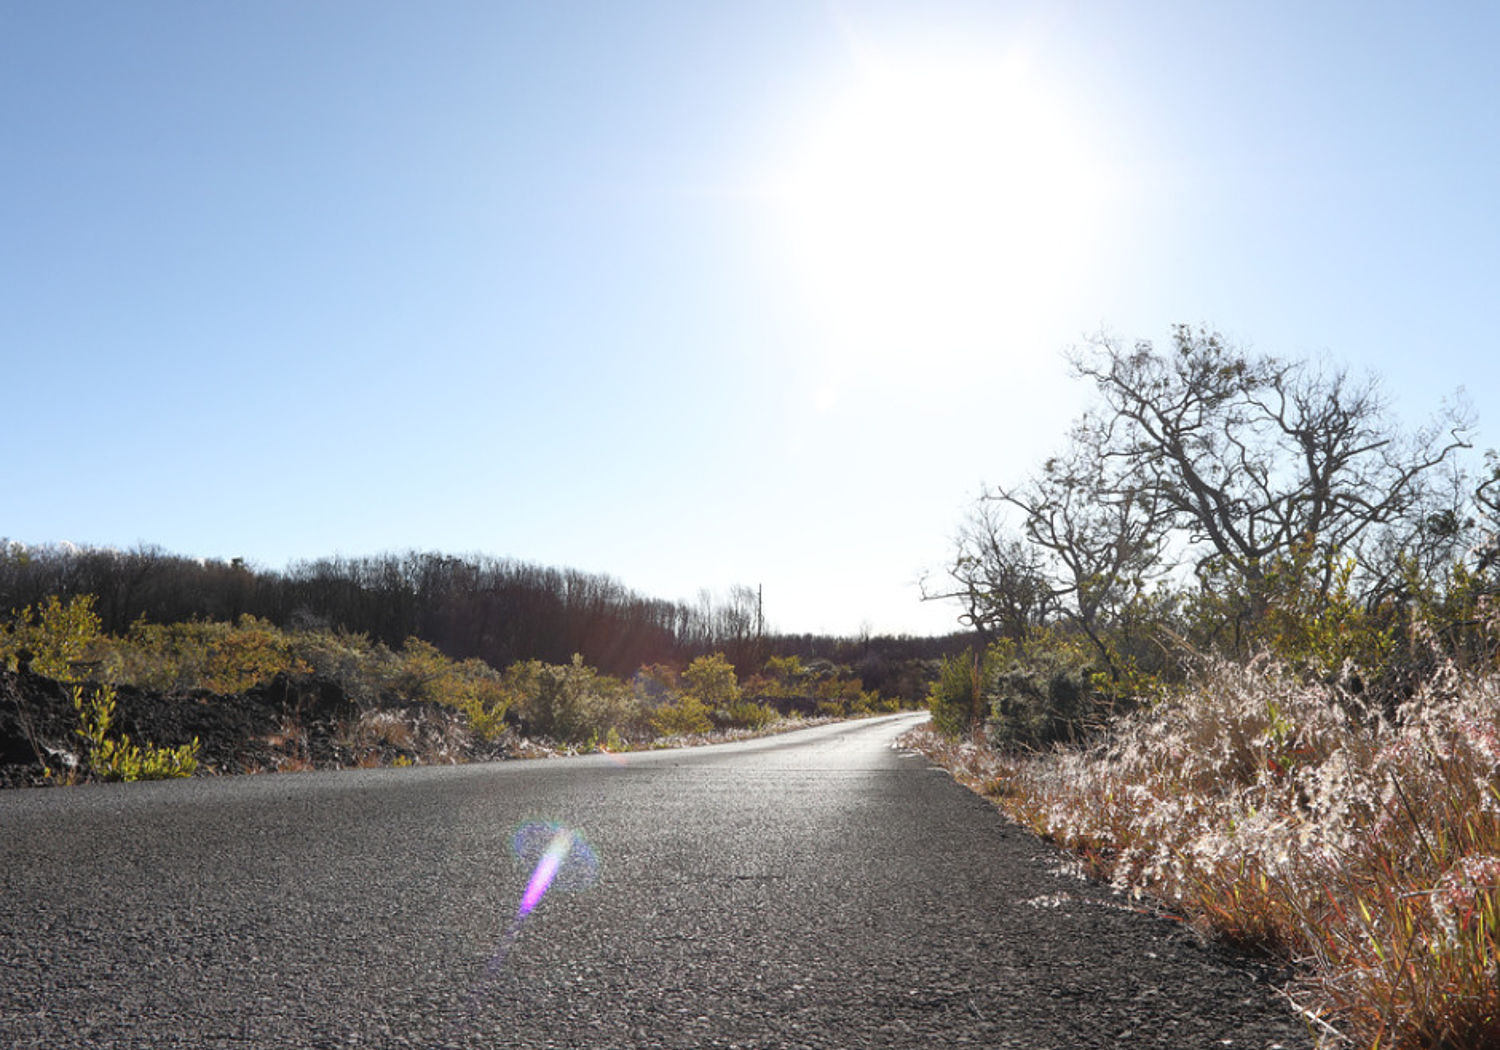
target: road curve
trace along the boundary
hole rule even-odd
[[[1251,967],[1166,920],[1140,914],[1064,871],[1059,857],[893,740],[920,715],[827,726],[740,744],[687,750],[455,767],[250,777],[0,793],[0,1048],[660,1047],[829,1048],[890,1047],[1310,1047],[1302,1028]],[[556,823],[581,835],[548,839],[558,871],[531,912],[517,919],[538,856],[515,857],[514,832],[530,822]]]

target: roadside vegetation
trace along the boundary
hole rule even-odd
[[[128,550],[57,544],[38,546],[0,539],[0,784],[34,782],[44,767],[63,778],[123,774],[89,771],[73,729],[80,711],[71,703],[74,684],[86,703],[108,703],[102,687],[113,688],[112,734],[171,751],[203,736],[197,758],[204,771],[292,770],[328,766],[460,761],[600,746],[647,746],[654,740],[769,731],[773,718],[836,716],[890,705],[921,706],[939,659],[963,647],[965,637],[843,637],[778,634],[767,626],[760,589],[738,585],[722,596],[701,592],[696,602],[669,602],[639,595],[609,577],[482,556],[411,551],[358,558],[323,558],[272,571],[243,561],[187,558],[145,544]],[[733,671],[741,695],[727,702],[686,674],[695,661],[717,656]],[[164,761],[140,766],[140,776],[175,767]],[[25,665],[29,676],[7,681],[2,670]]]
[[[1077,853],[1094,874],[1128,893],[1153,898],[1206,931],[1285,961],[1297,976],[1290,991],[1314,1030],[1332,1046],[1500,1048],[1500,459],[1468,460],[1473,423],[1451,405],[1424,428],[1407,432],[1391,418],[1375,383],[1327,367],[1248,354],[1208,331],[1178,328],[1167,351],[1101,339],[1074,357],[1076,374],[1095,385],[1099,401],[1029,480],[986,492],[963,527],[947,579],[931,593],[959,600],[980,643],[945,661],[929,698],[933,724],[913,740],[1023,825]]]
[[[68,733],[46,735],[20,700],[14,713],[45,778],[53,782],[156,779],[191,775],[202,768],[199,740],[134,743],[120,728],[133,700],[141,708],[152,697],[175,697],[180,706],[234,708],[249,697],[273,692],[282,699],[276,724],[261,733],[279,771],[318,766],[310,741],[313,713],[334,724],[321,727],[331,764],[364,766],[445,763],[477,757],[670,746],[787,728],[814,717],[840,718],[901,709],[911,701],[870,691],[848,668],[795,656],[773,656],[744,679],[721,651],[643,666],[628,678],[602,673],[577,654],[564,664],[526,658],[499,670],[477,658],[454,659],[416,636],[393,648],[362,633],[323,626],[281,627],[246,613],[233,622],[195,619],[166,625],[139,619],[118,635],[104,631],[91,594],[63,600],[54,594],[36,607],[24,606],[0,622],[0,671],[66,686],[75,717]]]

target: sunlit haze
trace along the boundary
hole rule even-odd
[[[921,601],[917,580],[942,569],[962,514],[984,483],[1018,482],[1056,447],[1087,399],[1062,354],[1096,332],[1164,341],[1173,323],[1205,324],[1260,352],[1327,358],[1381,374],[1401,416],[1416,424],[1462,385],[1478,413],[1480,449],[1499,444],[1500,372],[1489,315],[1500,258],[1499,12],[1485,5],[987,3],[361,3],[9,4],[1,18],[0,328],[11,452],[0,460],[0,538],[165,550],[280,569],[297,560],[413,549],[506,557],[609,574],[640,593],[673,600],[761,585],[769,624],[778,631],[940,633],[955,627],[955,608]]]
[[[829,374],[821,375],[818,397],[827,408],[862,369],[906,369],[940,388],[1014,337],[1078,275],[1109,219],[1103,207],[1107,164],[1087,150],[1087,130],[1046,95],[1044,78],[1003,57],[893,64],[873,55],[857,65],[843,90],[817,110],[793,160],[772,188],[790,273],[801,284],[809,314],[822,323],[820,343]]]

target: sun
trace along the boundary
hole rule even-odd
[[[1019,334],[1063,292],[1089,259],[1107,194],[1102,165],[1091,155],[1081,125],[1023,65],[1003,63],[865,62],[858,76],[817,112],[776,182],[777,228],[787,265],[820,325],[836,366],[857,360],[876,367],[946,363],[993,351],[1001,336]]]

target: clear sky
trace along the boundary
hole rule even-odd
[[[982,484],[1018,481],[1055,448],[1086,398],[1060,356],[1093,332],[1164,341],[1174,322],[1205,324],[1256,350],[1377,371],[1405,420],[1418,424],[1462,385],[1478,413],[1480,449],[1500,444],[1500,105],[1500,6],[1488,3],[1122,2],[732,2],[96,2],[0,0],[0,341],[7,453],[0,457],[0,535],[28,543],[137,544],[280,569],[293,560],[411,549],[480,553],[607,573],[642,593],[670,599],[763,584],[767,619],[781,631],[940,633],[954,627],[954,608],[920,601],[916,581],[948,558],[954,531]]]

